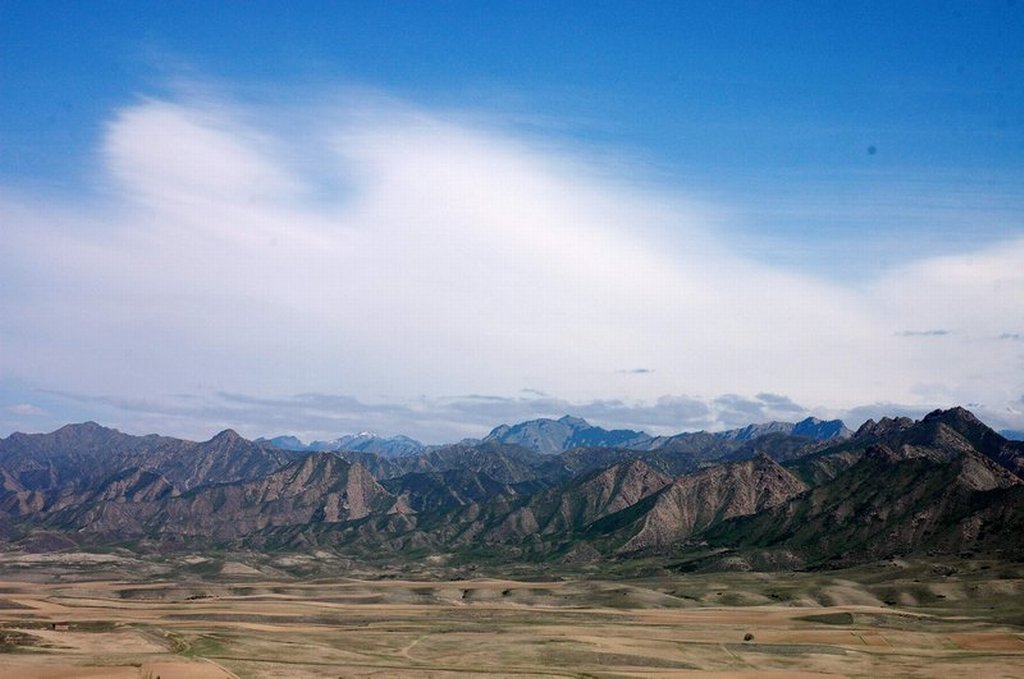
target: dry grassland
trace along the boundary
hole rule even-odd
[[[258,562],[239,569],[232,561],[193,560],[173,567],[124,571],[125,563],[20,565],[0,560],[0,679],[79,677],[172,678],[433,677],[678,677],[682,678],[963,677],[1024,677],[1024,618],[1019,619],[1024,583],[1017,572],[934,576],[930,582],[911,567],[889,573],[870,571],[841,574],[762,574],[666,575],[612,582],[579,575],[548,583],[485,578],[455,580],[415,580],[295,576]]]

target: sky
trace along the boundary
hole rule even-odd
[[[249,437],[294,434],[307,440],[366,430],[436,443],[483,435],[496,424],[573,414],[597,424],[660,433],[723,429],[760,421],[842,417],[850,427],[884,415],[919,416],[937,407],[966,406],[995,428],[1024,429],[1024,3],[1016,2],[221,2],[63,2],[0,0],[0,433],[46,431],[88,419],[135,434],[154,432],[202,440],[229,426]]]

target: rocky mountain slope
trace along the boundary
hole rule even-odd
[[[71,503],[76,496],[87,497],[112,476],[136,470],[145,470],[160,476],[177,491],[185,491],[206,484],[258,479],[295,459],[286,452],[246,440],[231,430],[225,430],[208,441],[196,442],[154,435],[132,436],[88,421],[82,424],[68,425],[48,434],[13,434],[0,442],[0,510],[15,514],[40,511],[56,502]]]
[[[749,427],[722,434],[696,433],[658,439],[627,430],[608,432],[574,419],[535,421],[497,430],[488,440],[435,447],[413,455],[385,456],[366,451],[298,452],[246,440],[228,430],[203,443],[156,436],[133,437],[92,423],[64,427],[49,434],[15,434],[0,442],[0,549],[42,544],[98,546],[115,543],[151,549],[228,545],[281,549],[327,548],[359,558],[401,560],[413,554],[459,554],[468,559],[584,560],[704,554],[710,567],[720,559],[808,566],[852,563],[909,553],[962,553],[1020,554],[1024,516],[1024,443],[1008,441],[961,408],[933,412],[919,421],[899,417],[867,422],[851,435],[835,424],[817,422]],[[575,445],[584,440],[613,446]]]
[[[106,538],[124,539],[167,534],[186,537],[200,537],[214,540],[228,540],[273,526],[357,520],[374,513],[397,511],[396,500],[362,466],[350,464],[329,453],[314,453],[258,479],[207,485],[179,494],[158,485],[158,491],[132,498],[123,494],[95,494],[50,512],[45,522],[48,526]]]
[[[1016,537],[1024,524],[1024,486],[1019,475],[1022,447],[1002,438],[965,410],[956,408],[933,412],[917,423],[906,418],[865,423],[847,444],[797,463],[806,469],[809,462],[842,458],[836,472],[809,491],[779,506],[746,519],[723,524],[710,530],[706,537],[712,545],[734,548],[760,548],[798,554],[801,562],[843,564],[917,552],[956,553],[978,549],[1019,554],[1024,546]]]
[[[659,492],[650,504],[650,508],[639,514],[632,523],[619,531],[630,536],[619,551],[628,553],[660,549],[679,544],[693,535],[727,519],[756,514],[772,508],[805,491],[808,487],[794,475],[765,455],[760,455],[750,461],[715,466],[692,475],[680,477]]]

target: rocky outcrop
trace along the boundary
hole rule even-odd
[[[805,484],[784,468],[766,456],[761,455],[749,461],[733,464],[716,466],[696,474],[679,478],[658,493],[649,510],[625,531],[633,534],[618,551],[627,553],[656,549],[677,544],[694,534],[726,519],[754,514],[776,506],[808,489]]]

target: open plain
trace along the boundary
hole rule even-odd
[[[0,569],[0,679],[29,677],[252,678],[409,676],[578,677],[1024,677],[1024,567],[966,561],[955,563],[895,562],[843,571],[792,573],[686,573],[650,566],[603,574],[584,569],[556,574],[544,570],[516,579],[425,564],[406,573],[364,570],[322,554],[280,556],[226,555],[137,560],[128,553],[2,554]]]

